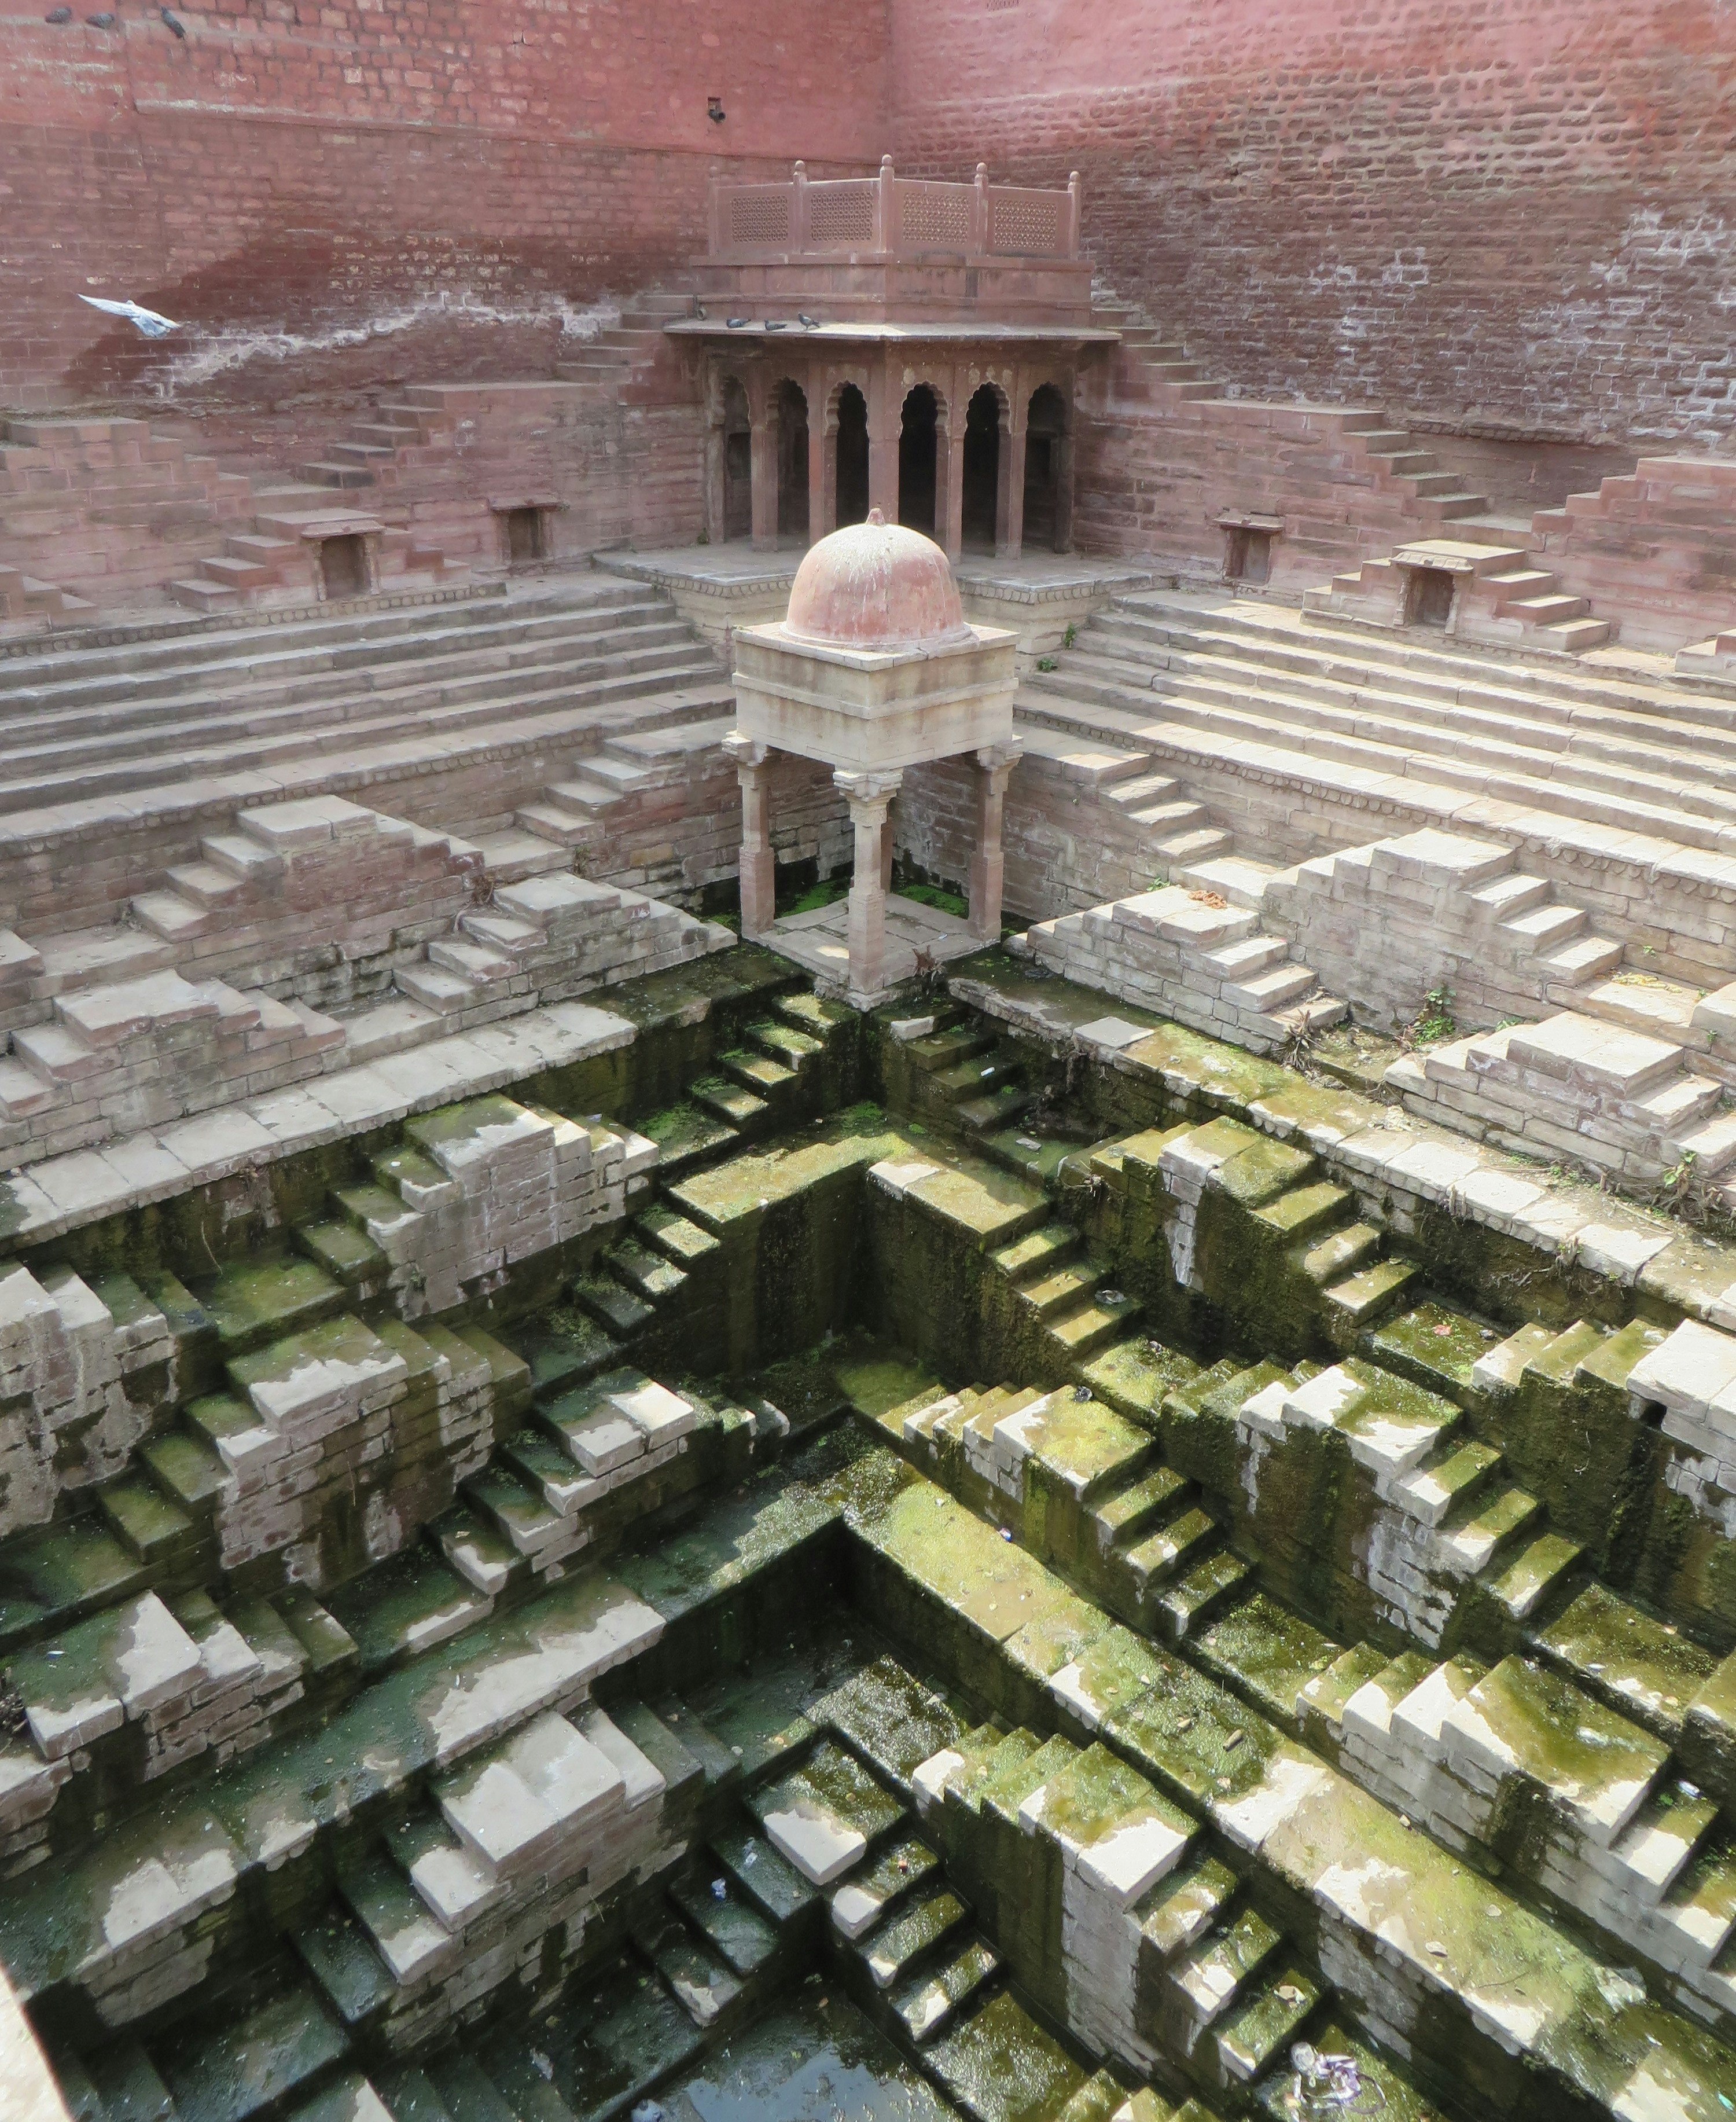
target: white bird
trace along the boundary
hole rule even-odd
[[[130,300],[121,301],[81,295],[80,300],[108,314],[128,320],[147,339],[158,339],[181,327],[179,322],[144,307]]]

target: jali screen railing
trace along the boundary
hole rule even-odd
[[[713,182],[709,255],[723,259],[765,255],[826,259],[913,256],[940,252],[979,259],[1033,258],[1071,260],[1079,257],[1081,185],[1076,171],[1064,191],[989,185],[986,165],[979,165],[973,184],[898,178],[889,156],[874,178],[810,180],[800,161],[789,183]]]

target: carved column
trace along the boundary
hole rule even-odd
[[[776,549],[778,529],[778,444],[777,417],[774,408],[763,402],[750,418],[751,525],[753,548],[757,550]]]
[[[810,545],[836,527],[832,501],[835,495],[835,473],[828,479],[828,439],[835,453],[835,439],[828,437],[827,410],[824,400],[824,371],[810,368],[807,384],[808,418],[808,539]]]
[[[1076,486],[1075,440],[1076,426],[1076,382],[1071,372],[1067,379],[1067,406],[1065,428],[1052,446],[1055,454],[1055,550],[1070,554],[1073,549],[1073,521]]]
[[[769,553],[777,548],[777,392],[763,376],[755,376],[747,395],[747,432],[749,435],[749,493],[754,507],[754,550]]]
[[[775,917],[775,865],[769,826],[770,755],[763,743],[734,731],[723,740],[724,749],[736,760],[742,797],[743,833],[739,865],[741,932],[745,940],[753,940],[768,932]]]
[[[956,563],[962,556],[962,507],[964,487],[966,409],[955,391],[954,403],[946,437],[944,516],[937,523],[940,538],[950,561]]]
[[[847,918],[850,991],[864,998],[879,993],[885,985],[885,918],[888,890],[889,808],[903,781],[901,772],[852,772],[835,770],[833,783],[848,801],[854,834],[854,861]]]
[[[837,510],[838,493],[838,409],[834,400],[824,407],[819,423],[821,455],[819,505],[818,515],[810,512],[810,535],[814,537],[826,535],[838,527]]]
[[[899,449],[902,406],[889,377],[888,359],[883,353],[872,371],[867,397],[869,432],[869,507],[880,509],[888,524],[898,521]]]
[[[1003,823],[1005,792],[1010,773],[1020,754],[1020,741],[1015,737],[1004,743],[978,750],[976,754],[978,802],[978,824],[969,877],[969,925],[973,936],[985,942],[1000,941],[1004,881]]]
[[[1013,394],[1008,431],[1003,437],[1001,456],[1002,475],[997,496],[996,559],[1017,559],[1022,551],[1023,512],[1025,469],[1028,404],[1021,403],[1022,390]]]
[[[707,541],[717,545],[726,541],[726,440],[721,380],[714,375],[707,376],[707,420],[705,439],[703,498],[703,517]]]

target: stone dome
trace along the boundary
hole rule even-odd
[[[936,542],[907,527],[887,523],[876,508],[863,523],[846,526],[820,540],[808,551],[796,573],[784,625],[786,633],[800,641],[852,649],[885,651],[957,645],[972,640],[948,559]]]

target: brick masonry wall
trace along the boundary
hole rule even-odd
[[[996,177],[1045,184],[1083,171],[1086,241],[1105,277],[1245,393],[1370,400],[1450,422],[1480,436],[1588,446],[1725,440],[1736,427],[1728,304],[1736,284],[1730,93],[1736,49],[1721,0],[1468,0],[1452,9],[1421,0],[1339,9],[1308,0],[1132,0],[1116,9],[1062,6],[1062,0],[892,0],[896,153],[910,171],[962,176],[982,157]]]
[[[871,162],[885,147],[886,21],[877,0],[841,14],[819,0],[710,0],[702,11],[676,0],[429,0],[420,7],[187,0],[179,41],[152,10],[124,14],[113,30],[46,23],[44,7],[0,22],[0,276],[9,292],[0,320],[0,407],[248,388],[274,395],[422,376],[544,372],[565,321],[602,296],[642,286],[701,245],[707,184],[714,167],[783,175],[796,155]],[[80,293],[135,297],[193,328],[155,345],[76,301]],[[715,93],[728,115],[720,127],[705,116]]]

